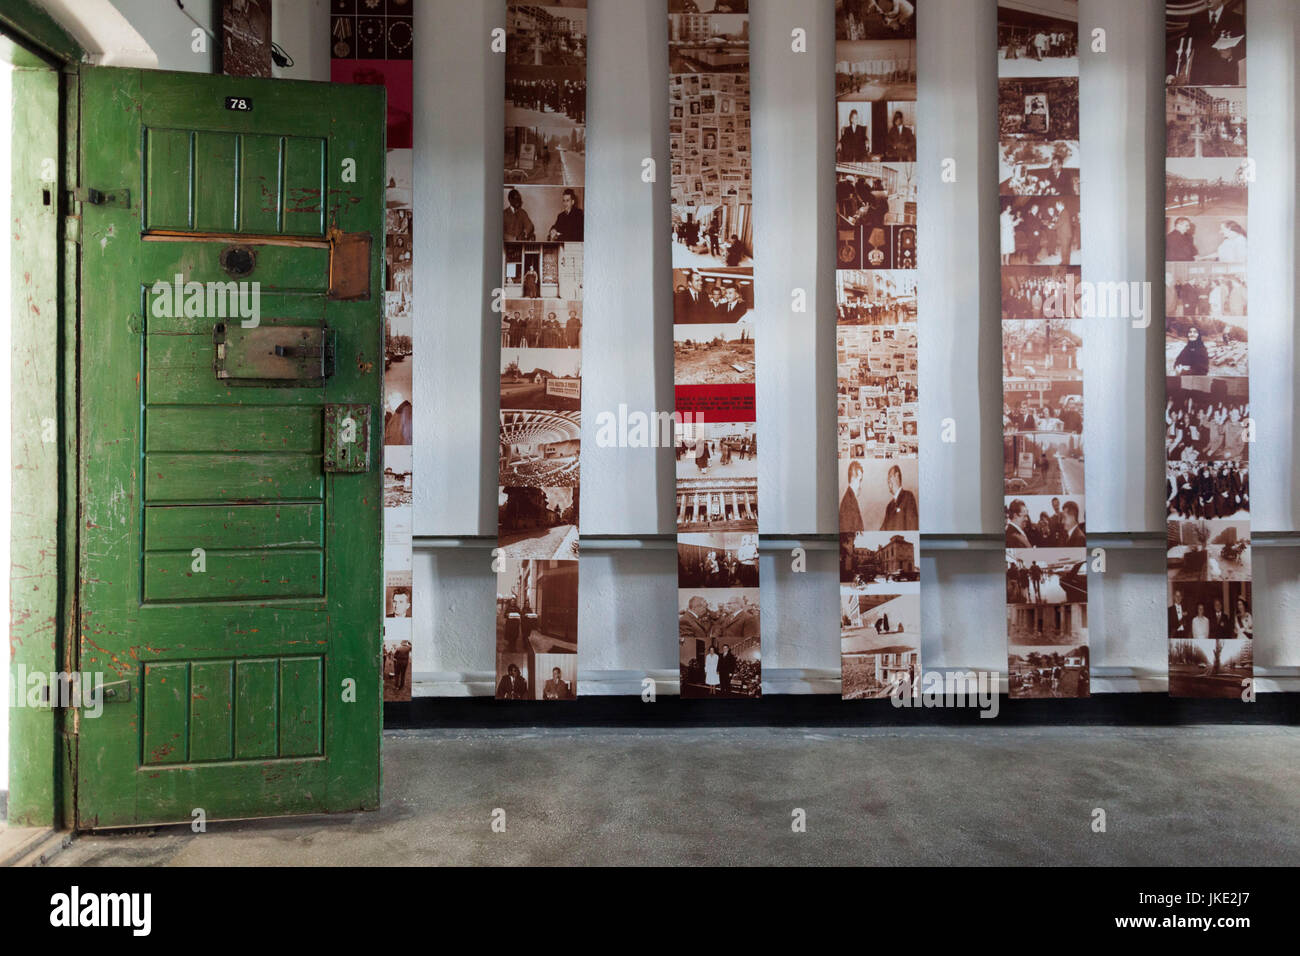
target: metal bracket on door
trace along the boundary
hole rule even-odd
[[[370,430],[371,406],[352,404],[331,404],[324,406],[323,451],[323,470],[328,473],[367,473],[370,468]]]
[[[80,202],[95,205],[103,205],[130,208],[129,190],[125,188],[118,188],[111,191],[102,191],[98,189],[87,187],[81,187],[74,190],[74,198]]]
[[[247,329],[236,323],[219,323],[213,328],[214,373],[223,383],[234,386],[322,387],[335,370],[335,338],[333,330],[323,325],[314,326],[260,325]]]

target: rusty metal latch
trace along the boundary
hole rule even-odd
[[[311,326],[261,325],[247,329],[236,323],[219,323],[213,328],[214,372],[217,378],[227,385],[275,387],[321,387],[334,372],[335,335],[333,330],[323,324]]]
[[[370,430],[371,406],[352,404],[331,404],[324,407],[323,450],[323,470],[328,473],[367,473],[370,467]]]
[[[93,205],[105,205],[126,208],[130,208],[129,197],[129,190],[125,188],[119,188],[106,192],[95,188],[81,187],[74,190],[74,196],[76,200]]]

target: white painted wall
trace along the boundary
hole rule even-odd
[[[502,65],[488,49],[489,30],[504,23],[504,0],[420,0],[416,3],[415,210],[417,337],[415,531],[428,537],[496,535],[495,325],[484,318],[500,269],[496,186],[502,151]],[[996,162],[995,0],[923,0],[920,66],[921,258],[922,522],[926,532],[972,536],[1000,531],[1001,477]],[[833,425],[832,0],[756,0],[752,17],[757,290],[759,307],[760,488],[764,535],[789,537],[836,531]],[[588,228],[584,387],[583,533],[651,536],[672,532],[672,454],[596,448],[593,423],[600,410],[671,408],[670,283],[666,244],[667,176],[648,186],[639,179],[642,158],[667,159],[666,28],[662,0],[590,0]],[[1297,364],[1295,193],[1300,6],[1292,0],[1250,0],[1251,152],[1259,167],[1249,215],[1252,387],[1260,438],[1252,452],[1253,532],[1295,532],[1300,514],[1300,419],[1295,415]],[[1146,280],[1163,290],[1163,0],[1081,0],[1081,27],[1106,29],[1108,52],[1082,56],[1084,276],[1095,281]],[[1091,533],[1163,531],[1161,319],[1145,331],[1091,319],[1086,330],[1087,476]],[[671,548],[583,548],[580,676],[586,693],[635,690],[643,673],[675,678],[675,566]],[[492,665],[490,541],[429,548],[416,555],[416,693],[488,692]],[[1111,542],[1107,573],[1091,581],[1090,626],[1096,689],[1159,689],[1165,668],[1163,550]],[[779,551],[763,557],[764,659],[772,690],[835,691],[838,651],[834,552],[810,550],[808,574],[794,575]],[[1003,668],[1005,644],[1000,550],[931,550],[923,557],[926,666]],[[1291,547],[1256,549],[1258,673],[1300,674],[1300,552]],[[327,3],[276,3],[274,36],[298,60],[293,77],[328,78]],[[190,24],[170,5],[151,0],[114,0],[168,69],[210,69],[187,50]],[[793,316],[787,307],[793,286],[809,291],[809,313]],[[938,421],[951,415],[959,424],[956,444],[938,442]],[[807,30],[808,53],[789,52],[790,30]],[[939,162],[956,159],[957,183],[939,183]],[[204,20],[207,2],[190,0],[185,6]]]

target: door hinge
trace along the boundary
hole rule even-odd
[[[81,218],[78,216],[65,216],[64,223],[64,234],[65,240],[78,244],[81,244]]]
[[[88,187],[79,187],[73,191],[74,198],[83,203],[112,206],[123,208],[130,208],[129,195],[129,190],[125,188],[117,188],[110,191],[106,191]]]

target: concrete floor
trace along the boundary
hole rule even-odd
[[[209,825],[206,835],[180,827],[116,835],[82,835],[50,861],[51,866],[125,865],[606,864],[1038,864],[1237,865],[1300,864],[1300,730],[1295,727],[1179,727],[1175,728],[1009,728],[874,730],[783,729],[399,731],[385,733],[385,806],[375,813]],[[806,810],[807,832],[791,832],[792,809]],[[1092,832],[1093,808],[1106,810],[1107,833]],[[493,808],[506,810],[506,833],[491,831]]]

